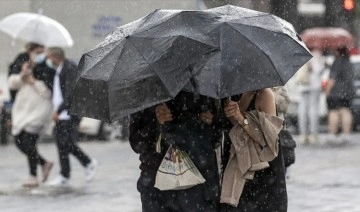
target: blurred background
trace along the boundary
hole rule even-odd
[[[274,14],[287,20],[294,25],[298,33],[302,32],[306,29],[316,27],[340,27],[349,31],[355,37],[355,49],[358,45],[358,38],[360,27],[360,7],[356,5],[360,3],[360,1],[352,0],[241,0],[151,0],[60,0],[2,0],[0,3],[0,19],[13,13],[20,12],[26,12],[41,13],[62,23],[68,30],[72,36],[75,42],[74,47],[66,49],[66,53],[69,58],[77,62],[83,53],[91,49],[116,27],[141,17],[158,8],[181,9],[204,9],[219,6],[226,4],[230,4]],[[14,58],[24,47],[24,43],[20,41],[14,41],[8,36],[0,32],[0,44],[2,48],[0,50],[0,82],[3,92],[0,96],[1,102],[9,98],[6,79],[8,67]],[[298,96],[296,89],[294,89],[294,82],[290,81],[287,86],[292,100],[292,104],[288,112],[288,118],[293,125],[296,126],[296,119]],[[323,118],[327,114],[325,100],[322,96],[321,110],[320,114]],[[355,58],[356,63],[360,62]]]
[[[358,24],[360,16],[359,7],[356,7],[357,1],[353,0],[294,0],[290,1],[286,0],[180,0],[100,0],[2,0],[0,3],[0,19],[13,13],[20,12],[32,12],[36,13],[40,11],[45,15],[50,17],[62,23],[69,31],[75,42],[73,48],[66,49],[67,56],[77,61],[82,54],[92,48],[103,39],[115,27],[139,18],[158,8],[197,9],[203,9],[227,4],[231,4],[261,11],[273,13],[287,20],[292,23],[299,33],[305,29],[317,26],[342,27],[348,30],[357,37],[360,25]],[[13,42],[11,38],[2,33],[0,35],[0,44],[2,48],[0,50],[0,73],[6,73],[10,63],[19,51],[24,45],[19,42]],[[5,84],[6,78],[2,77],[1,84]],[[344,2],[349,6],[344,9]]]

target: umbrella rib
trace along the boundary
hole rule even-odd
[[[147,16],[145,17],[147,17],[140,26],[137,27],[137,29],[139,29],[146,23],[147,23],[150,18],[158,11],[160,10],[158,9],[155,10],[150,14]]]
[[[267,54],[260,48],[250,39],[245,35],[241,32],[235,28],[230,24],[229,24],[232,28],[241,34],[251,43],[257,48],[261,50],[259,51],[263,53],[261,54],[263,54],[268,58],[275,70],[281,80],[284,85],[285,83],[283,79],[277,70],[276,66],[275,65],[271,59],[268,54]],[[276,33],[284,35],[286,35],[285,33],[281,33],[275,32]],[[264,28],[259,28],[262,29]],[[266,30],[265,28],[264,30]]]
[[[130,39],[127,39],[127,40],[136,50],[139,54],[154,72],[157,73],[150,63],[148,62],[150,61],[147,61],[143,54],[139,51],[137,47],[132,43]],[[165,88],[167,88],[165,84],[161,78],[160,79],[160,80]]]
[[[242,25],[249,26],[260,29],[270,31],[276,33],[285,34],[287,33],[281,33],[283,32],[276,31],[269,29],[263,28],[259,26],[251,25],[243,23],[241,23]],[[265,13],[267,14],[263,14],[258,16],[244,17],[244,19],[247,19],[255,17],[268,16],[274,17],[273,16],[272,14]],[[242,20],[240,19],[235,19],[233,20],[230,21],[238,20]],[[226,23],[230,24],[234,24],[230,22],[231,23],[227,22]]]
[[[172,19],[181,13],[177,13],[172,15],[171,16],[171,17],[167,19],[162,21],[163,22],[160,22],[153,26],[147,29],[142,31],[141,30],[138,32],[136,32],[132,35],[135,35],[139,33],[143,33],[148,31],[158,26],[166,21],[168,21]]]

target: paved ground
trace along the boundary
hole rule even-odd
[[[50,211],[83,212],[101,211],[106,212],[118,211],[125,212],[139,212],[141,207],[138,193],[136,189],[136,182],[139,172],[138,167],[139,163],[137,157],[132,151],[127,143],[122,143],[118,141],[105,143],[98,142],[84,143],[80,145],[91,155],[99,160],[100,164],[96,181],[87,185],[84,181],[83,170],[77,161],[73,160],[72,186],[64,189],[52,189],[45,186],[32,190],[22,189],[20,184],[27,177],[26,160],[14,146],[0,147],[0,211],[11,212],[46,212]],[[353,144],[342,146],[331,146],[327,144],[321,144],[309,147],[300,144],[297,149],[297,163],[291,168],[291,177],[288,183],[289,203],[289,212],[360,212],[360,135],[353,135]],[[56,150],[54,144],[40,144],[39,149],[48,158],[56,161]],[[52,176],[54,178],[59,166],[55,166]]]

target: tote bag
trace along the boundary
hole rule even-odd
[[[157,172],[155,183],[155,187],[161,190],[180,190],[190,188],[196,185],[201,184],[205,182],[205,180],[190,158],[187,153],[172,146],[170,146],[165,155]]]

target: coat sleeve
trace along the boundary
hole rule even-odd
[[[159,136],[159,130],[157,126],[157,122],[155,120],[155,114],[151,114],[149,109],[145,111],[142,111],[131,115],[130,118],[130,134],[129,138],[130,144],[135,153],[141,154],[152,149],[155,149],[155,145],[157,140],[157,136]]]
[[[12,90],[19,90],[20,88],[24,83],[22,79],[22,76],[19,74],[14,74],[10,75],[10,76],[8,80],[9,86],[9,88]]]
[[[51,92],[43,81],[38,80],[37,79],[33,85],[34,88],[37,92],[41,96],[45,99],[50,99],[51,97]]]
[[[64,90],[63,97],[63,101],[61,105],[59,107],[57,111],[58,115],[59,114],[64,110],[69,110],[70,106],[72,92],[74,88],[76,81],[76,66],[72,64],[66,69],[65,80]],[[64,67],[65,69],[65,64]]]

